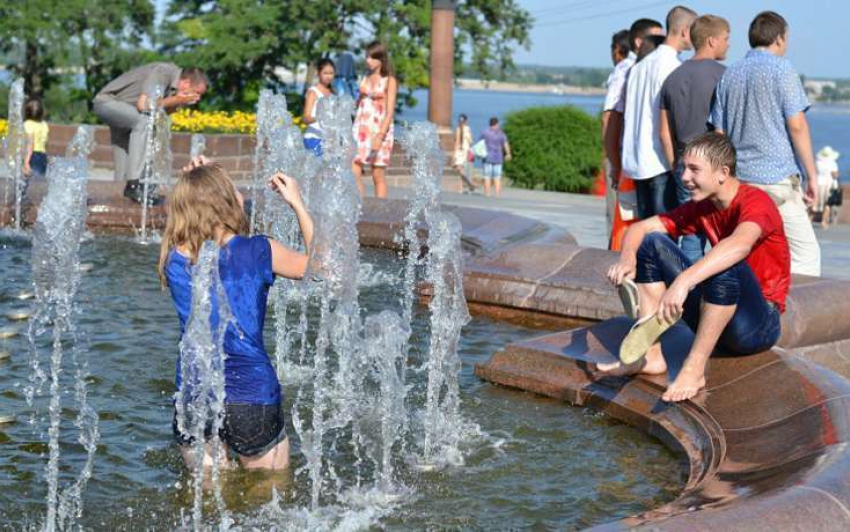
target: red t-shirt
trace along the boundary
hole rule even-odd
[[[780,312],[784,312],[786,296],[790,287],[790,253],[781,217],[773,200],[762,190],[741,183],[738,191],[728,208],[722,210],[709,200],[704,200],[697,203],[690,201],[659,217],[672,238],[703,232],[714,247],[720,241],[732,235],[738,225],[744,222],[753,222],[761,228],[761,234],[746,260],[758,281],[765,298],[777,304]]]

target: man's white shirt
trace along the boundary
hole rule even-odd
[[[677,50],[663,43],[658,49],[633,66],[628,75],[624,114],[623,148],[622,161],[624,174],[635,180],[647,179],[662,174],[670,169],[666,159],[660,137],[660,92],[665,79],[681,64]]]
[[[606,84],[607,89],[605,101],[603,107],[603,112],[615,110],[622,112],[620,102],[621,99],[625,97],[624,89],[629,69],[635,64],[636,56],[633,52],[629,52],[628,56],[619,62],[613,69],[609,75]]]

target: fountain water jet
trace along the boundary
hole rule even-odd
[[[80,126],[68,149],[67,158],[53,158],[47,174],[48,190],[39,210],[33,240],[33,277],[35,288],[35,309],[28,331],[32,369],[31,382],[25,391],[27,401],[31,408],[49,377],[42,368],[39,341],[50,329],[52,341],[49,381],[49,459],[47,467],[47,512],[43,530],[74,530],[76,521],[83,513],[82,491],[91,475],[99,432],[97,414],[87,401],[88,366],[81,336],[74,323],[76,312],[74,298],[80,283],[79,260],[80,241],[85,230],[86,200],[86,185],[89,169],[87,157],[93,145],[93,134],[88,126]],[[76,480],[64,490],[59,490],[60,450],[60,428],[62,413],[62,387],[63,361],[66,345],[70,346],[72,371],[75,377],[74,389],[78,412],[74,424],[78,431],[78,442],[87,450],[87,458]]]
[[[164,108],[160,107],[158,103],[163,94],[163,89],[157,85],[148,101],[147,136],[145,152],[145,159],[142,178],[142,187],[141,221],[138,241],[144,245],[152,242],[148,234],[148,214],[150,195],[152,187],[163,186],[170,186],[171,182],[172,154],[170,147],[171,134],[170,129],[170,119]]]
[[[24,151],[26,147],[26,136],[23,128],[24,82],[23,78],[18,78],[11,85],[9,93],[7,132],[5,140],[6,162],[8,174],[4,191],[4,205],[9,205],[9,183],[13,185],[15,210],[14,209],[15,230],[20,232],[22,223],[21,214],[21,205],[25,184],[23,172],[23,165]]]
[[[197,262],[192,268],[192,307],[180,344],[179,388],[175,395],[176,422],[179,432],[192,436],[194,502],[193,507],[193,527],[197,532],[203,529],[203,513],[204,461],[207,445],[205,434],[217,435],[223,426],[225,402],[225,355],[223,347],[224,335],[228,326],[235,323],[229,309],[227,297],[219,277],[218,265],[220,248],[213,242],[209,241],[202,245]],[[219,530],[228,530],[232,521],[225,506],[221,489],[220,470],[221,464],[227,461],[225,451],[218,437],[213,436],[210,444],[212,461],[210,474],[219,518]]]

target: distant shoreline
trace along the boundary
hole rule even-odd
[[[459,78],[456,82],[456,87],[460,89],[477,90],[485,90],[497,92],[512,92],[546,94],[571,95],[581,95],[598,96],[605,95],[605,89],[600,87],[583,87],[564,85],[522,84],[497,81],[488,81],[480,80]]]

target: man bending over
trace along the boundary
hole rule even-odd
[[[597,365],[599,370],[659,375],[666,372],[667,366],[658,339],[662,333],[681,317],[695,333],[695,339],[681,370],[661,398],[666,401],[683,401],[695,396],[705,385],[705,369],[708,358],[716,348],[721,355],[740,355],[753,354],[771,348],[780,337],[780,317],[790,285],[790,255],[781,217],[775,204],[765,192],[741,182],[736,176],[736,154],[732,143],[723,134],[707,133],[686,144],[683,156],[684,167],[683,182],[692,200],[669,212],[649,218],[629,227],[619,261],[609,269],[608,278],[626,292],[636,285],[639,321],[625,339],[620,354],[621,362]],[[675,239],[690,234],[704,234],[713,246],[703,258],[692,264],[675,243]]]

